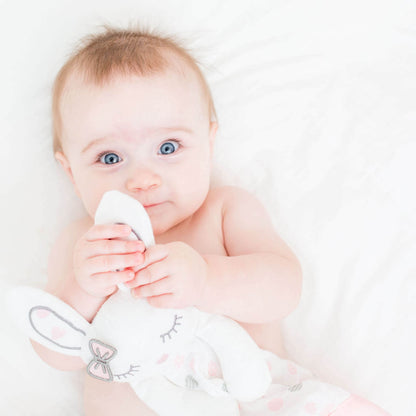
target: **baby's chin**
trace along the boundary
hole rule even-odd
[[[157,220],[158,219],[152,219],[152,217],[150,216],[153,232],[155,238],[163,236],[165,234],[177,225],[177,223],[162,222]]]
[[[164,236],[168,237],[172,231],[176,234],[179,229],[181,225],[185,220],[189,218],[187,215],[182,218],[175,217],[170,219],[167,214],[163,215],[155,215],[149,214],[150,219],[154,235],[156,240],[159,239]]]

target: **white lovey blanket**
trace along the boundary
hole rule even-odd
[[[48,252],[61,227],[83,214],[83,207],[52,156],[49,111],[51,81],[76,41],[105,22],[119,26],[139,22],[182,37],[204,64],[203,69],[212,88],[220,124],[215,157],[214,183],[239,185],[255,193],[267,206],[278,232],[300,257],[304,274],[303,297],[297,310],[285,320],[286,343],[292,359],[327,381],[372,400],[396,416],[416,415],[414,396],[416,325],[416,199],[415,195],[416,119],[416,3],[410,0],[380,1],[236,0],[181,0],[169,1],[136,0],[44,1],[0,2],[2,52],[0,111],[2,162],[0,166],[2,235],[0,255],[0,294],[17,283],[41,287],[45,284]],[[0,373],[0,413],[18,415],[82,415],[82,372],[66,373],[51,369],[36,356],[27,340],[10,323],[1,308],[0,323],[1,338]]]

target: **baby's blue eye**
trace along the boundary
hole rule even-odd
[[[100,162],[104,163],[105,164],[114,164],[119,162],[120,161],[120,157],[117,154],[113,153],[105,153],[99,157]]]
[[[159,153],[159,154],[163,154],[165,155],[173,153],[178,149],[179,145],[176,141],[169,141],[164,143],[160,146]]]

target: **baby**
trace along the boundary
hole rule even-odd
[[[274,230],[269,215],[259,201],[248,192],[232,186],[212,187],[210,181],[214,143],[218,126],[211,93],[200,69],[188,52],[171,38],[137,30],[118,30],[107,27],[103,33],[87,37],[62,68],[55,81],[53,95],[54,154],[71,181],[86,210],[87,216],[64,229],[52,249],[49,262],[47,290],[70,305],[90,321],[107,298],[117,290],[117,284],[124,283],[135,297],[144,297],[154,307],[179,308],[195,306],[203,311],[225,315],[237,321],[265,351],[274,381],[267,395],[253,403],[240,403],[241,415],[279,414],[359,415],[385,415],[379,408],[342,390],[318,381],[307,371],[287,360],[280,328],[281,320],[296,308],[300,298],[302,283],[301,267],[295,255]],[[151,221],[157,244],[145,250],[143,242],[126,240],[132,230],[127,224],[94,225],[93,217],[102,195],[108,190],[119,190],[143,203]],[[85,415],[155,415],[138,398],[127,383],[106,383],[85,375]],[[84,367],[82,360],[52,352],[32,341],[33,347],[43,360],[55,368],[69,370]]]

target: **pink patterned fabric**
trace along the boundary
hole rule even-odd
[[[239,402],[240,416],[304,416],[308,415],[315,416],[390,416],[389,414],[374,404],[360,397],[352,395],[347,391],[337,386],[321,381],[308,370],[289,360],[282,359],[270,352],[262,350],[272,376],[272,382],[267,393],[257,400],[249,402]]]
[[[349,399],[345,400],[335,411],[330,414],[330,416],[391,416],[391,415],[376,405],[358,396],[352,395]]]

